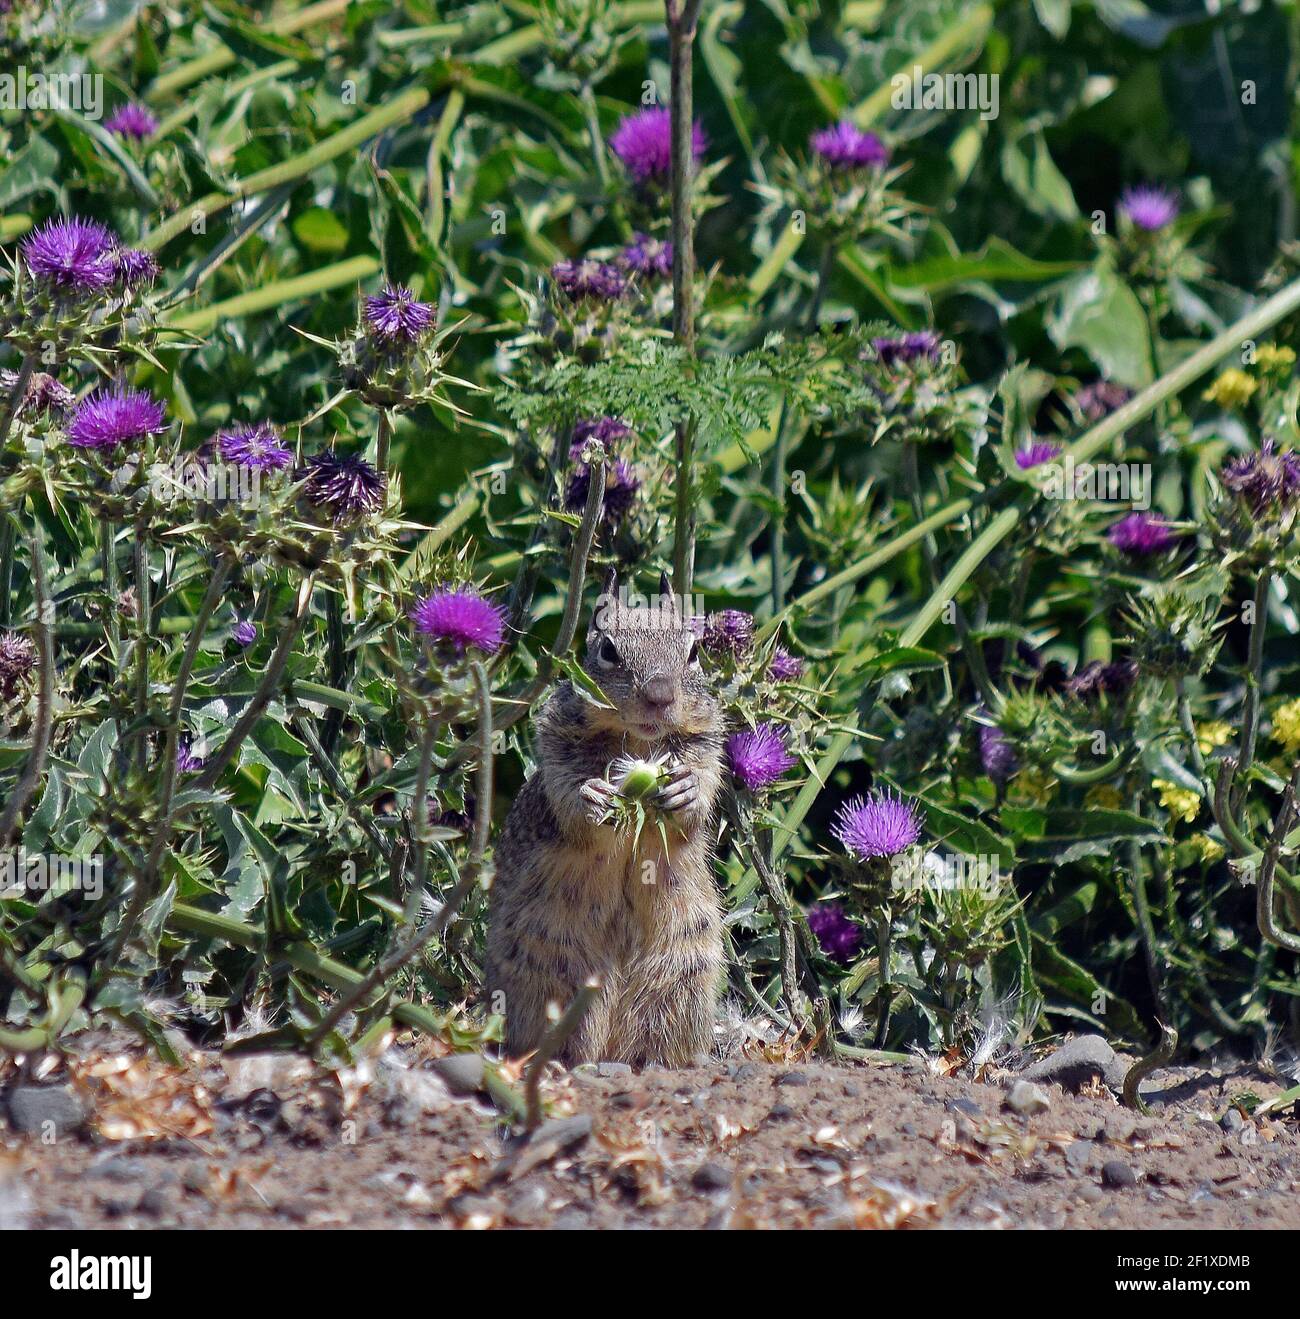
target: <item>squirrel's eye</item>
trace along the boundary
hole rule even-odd
[[[598,658],[603,664],[614,665],[620,663],[620,655],[613,642],[607,636],[602,642],[598,654]]]

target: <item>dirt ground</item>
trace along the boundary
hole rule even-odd
[[[401,1043],[355,1068],[323,1075],[295,1058],[268,1055],[237,1059],[195,1053],[180,1072],[104,1040],[73,1057],[49,1058],[0,1071],[0,1225],[36,1228],[639,1227],[1300,1228],[1300,1117],[1295,1106],[1254,1120],[1243,1113],[1290,1083],[1244,1067],[1171,1068],[1152,1078],[1150,1117],[1126,1111],[1098,1076],[1076,1092],[992,1068],[977,1082],[922,1061],[889,1066],[733,1059],[682,1070],[634,1073],[618,1063],[550,1073],[545,1090],[549,1120],[526,1142],[510,1136],[478,1087],[482,1067],[471,1055],[439,1059]]]

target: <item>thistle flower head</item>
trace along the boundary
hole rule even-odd
[[[755,792],[773,783],[798,762],[787,750],[783,730],[774,724],[764,723],[753,729],[735,733],[727,739],[726,750],[731,771],[738,782],[750,792]]]
[[[778,646],[774,650],[769,661],[768,670],[770,676],[777,681],[794,681],[801,677],[804,671],[804,664],[802,659],[783,648]]]
[[[1119,201],[1119,209],[1135,227],[1149,232],[1162,230],[1176,219],[1180,209],[1176,194],[1159,186],[1139,185],[1124,190]]]
[[[1096,660],[1088,662],[1065,682],[1064,689],[1068,695],[1086,701],[1105,694],[1121,698],[1127,695],[1136,681],[1140,671],[1136,662],[1129,659],[1105,663]]]
[[[121,137],[142,141],[152,136],[158,129],[158,120],[147,108],[134,102],[128,102],[116,110],[104,123],[104,127],[109,131]]]
[[[573,302],[588,299],[605,302],[615,301],[623,296],[627,287],[626,278],[618,266],[588,258],[575,261],[560,261],[551,268],[551,275],[557,287]]]
[[[257,638],[257,626],[248,620],[242,620],[236,623],[232,633],[233,638],[237,645],[245,649],[254,644]]]
[[[436,318],[435,310],[431,305],[416,300],[411,290],[402,286],[389,284],[377,295],[367,296],[364,301],[364,319],[373,337],[385,345],[411,344],[418,340],[434,323]]]
[[[37,652],[33,641],[19,633],[11,631],[0,631],[0,698],[7,699],[13,695],[20,685],[32,672],[37,660]]]
[[[750,651],[753,640],[753,618],[749,613],[740,610],[729,609],[707,614],[700,641],[705,651],[716,656],[729,655],[739,659]]]
[[[673,263],[673,244],[669,241],[656,239],[638,231],[633,237],[633,242],[623,248],[619,258],[620,264],[633,273],[643,276],[667,277],[671,275]]]
[[[293,463],[293,451],[280,443],[280,436],[276,429],[267,422],[218,433],[216,437],[216,449],[225,462],[256,471],[279,471]]]
[[[178,744],[177,751],[176,770],[181,773],[196,772],[204,768],[206,761],[204,756],[197,753],[189,741],[182,741]]]
[[[33,233],[21,246],[21,255],[28,270],[36,279],[61,291],[84,295],[103,291],[113,284],[117,273],[114,259],[118,244],[112,232],[102,224],[77,218],[66,218],[51,221]]]
[[[1132,512],[1111,525],[1107,532],[1108,539],[1119,551],[1133,558],[1143,558],[1167,549],[1177,539],[1171,528],[1147,510]]]
[[[668,108],[651,107],[624,116],[609,140],[609,145],[637,184],[665,182],[671,175],[671,113]],[[692,156],[695,161],[702,156],[707,146],[707,138],[698,122],[692,127]]]
[[[66,427],[67,440],[75,447],[102,450],[114,449],[121,444],[142,439],[147,435],[160,433],[166,429],[165,406],[146,392],[119,387],[115,387],[92,394],[76,407]]]
[[[1016,451],[1014,457],[1017,466],[1022,470],[1028,470],[1052,460],[1062,452],[1062,446],[1051,441],[1033,441],[1024,448]]]
[[[810,150],[834,170],[846,170],[870,167],[878,168],[887,164],[890,158],[890,151],[876,134],[861,130],[849,121],[841,121],[834,126],[812,133],[810,140]]]
[[[579,462],[589,441],[595,439],[608,455],[615,441],[625,438],[632,433],[630,428],[614,417],[604,416],[599,418],[587,418],[577,422],[573,429],[569,455],[571,461]]]
[[[607,524],[614,525],[622,522],[631,510],[641,485],[635,469],[626,459],[618,458],[606,464],[605,486],[602,504],[602,515]],[[570,477],[565,494],[565,505],[571,511],[578,511],[585,507],[590,489],[591,474],[590,467],[584,464]]]
[[[880,362],[889,369],[923,360],[935,360],[938,355],[940,340],[938,334],[931,330],[922,330],[895,337],[877,337],[872,340],[872,345]]]
[[[157,279],[161,272],[159,264],[151,253],[138,249],[118,249],[113,256],[116,282],[121,288],[130,289],[152,285]]]
[[[1300,455],[1290,450],[1278,450],[1272,438],[1264,440],[1259,452],[1234,459],[1222,468],[1221,479],[1225,486],[1248,502],[1257,516],[1273,509],[1281,511],[1295,502],[1300,494]]]
[[[1124,386],[1105,380],[1097,380],[1081,388],[1075,395],[1075,402],[1086,421],[1097,422],[1127,402],[1131,396],[1131,391]]]
[[[1003,730],[992,724],[981,724],[979,728],[979,752],[981,765],[985,773],[996,782],[1004,782],[1012,777],[1018,767],[1018,756]]]
[[[821,902],[807,912],[808,925],[822,950],[830,959],[843,964],[849,963],[859,951],[863,941],[862,927],[848,917],[838,902]]]
[[[842,804],[831,831],[850,854],[859,860],[894,857],[914,844],[920,838],[922,826],[916,807],[911,803],[886,791],[876,790],[864,797],[860,796]]]
[[[467,648],[474,648],[486,654],[496,653],[504,641],[505,609],[486,599],[474,589],[467,587],[439,587],[430,594],[418,600],[408,612],[417,632],[431,641],[449,646],[457,654],[463,654]]]
[[[325,450],[307,458],[297,474],[305,483],[305,496],[312,505],[329,510],[336,520],[378,511],[382,507],[387,485],[386,477],[359,455],[342,455],[332,450]]]
[[[18,406],[19,415],[29,416],[44,412],[56,415],[63,415],[75,402],[75,394],[52,375],[42,372],[34,372],[29,379],[24,395]],[[14,371],[0,371],[0,394],[12,395],[18,384],[19,374]]]

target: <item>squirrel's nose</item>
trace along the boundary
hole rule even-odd
[[[647,680],[642,689],[642,695],[647,704],[657,707],[666,707],[672,704],[675,696],[674,687],[671,679],[661,676],[656,676]]]

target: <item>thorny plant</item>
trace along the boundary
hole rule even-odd
[[[130,1024],[166,1052],[169,1023],[216,1041],[253,1009],[275,1023],[239,1047],[298,1046],[340,1058],[396,1024],[467,1042],[498,1038],[500,1008],[477,998],[493,831],[533,761],[530,715],[557,677],[587,684],[572,647],[606,566],[701,600],[700,641],[728,714],[730,791],[718,864],[740,1000],[774,1021],[784,1050],[988,1049],[989,1022],[1013,1001],[1009,1038],[1089,1023],[1119,1038],[1203,1046],[1300,1027],[1295,526],[1299,505],[1294,254],[1244,268],[1208,235],[1220,176],[1123,191],[1088,224],[1035,119],[1015,111],[976,135],[963,107],[891,111],[881,98],[892,50],[982,53],[987,32],[957,5],[890,6],[870,38],[845,15],[547,0],[532,23],[472,5],[421,28],[397,10],[329,4],[250,15],[104,11],[97,28],[19,1],[0,16],[13,52],[113,71],[105,123],[56,107],[3,117],[4,373],[0,381],[0,854],[0,1047],[27,1053],[106,1017]],[[1050,37],[1029,23],[1006,35],[998,59],[1030,95]],[[103,893],[42,883],[47,863],[104,860]],[[1095,495],[1099,468],[1149,483],[1117,502]],[[1108,17],[1078,18],[1081,81]],[[621,805],[635,831],[660,827],[639,787]],[[1222,264],[1260,295],[1209,278]],[[855,112],[827,123],[827,98]]]

